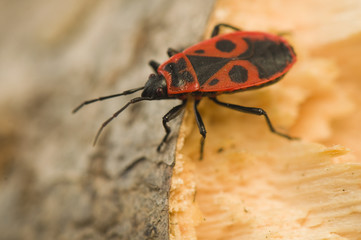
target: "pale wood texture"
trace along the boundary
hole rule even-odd
[[[298,61],[286,76],[275,85],[252,91],[219,96],[219,100],[245,106],[260,107],[266,110],[276,129],[300,137],[302,141],[289,141],[271,133],[267,127],[264,118],[229,110],[204,99],[198,106],[207,130],[203,161],[198,161],[200,137],[191,111],[186,112],[179,134],[176,164],[173,170],[170,199],[171,239],[210,240],[263,240],[267,239],[306,240],[361,240],[361,152],[360,143],[361,123],[360,66],[361,44],[360,0],[326,2],[321,0],[290,1],[286,0],[218,0],[207,27],[210,32],[215,23],[225,22],[249,31],[263,31],[283,34],[292,44],[298,56]]]

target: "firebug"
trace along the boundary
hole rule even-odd
[[[296,55],[292,47],[285,39],[280,36],[262,32],[243,31],[233,26],[221,23],[215,26],[209,39],[194,45],[182,51],[177,51],[169,47],[168,52],[169,59],[161,64],[154,61],[148,62],[155,73],[151,74],[144,86],[116,94],[85,101],[73,110],[73,114],[87,104],[111,98],[130,94],[143,90],[141,96],[132,99],[103,123],[98,131],[94,141],[94,145],[104,127],[130,105],[142,101],[149,101],[163,99],[181,99],[182,103],[172,108],[163,118],[163,126],[166,133],[157,149],[159,151],[167,140],[171,130],[167,123],[178,116],[184,108],[188,99],[194,98],[194,109],[196,121],[201,135],[201,151],[200,158],[203,158],[203,148],[206,135],[206,129],[197,107],[202,97],[207,97],[217,104],[231,109],[246,113],[264,116],[270,131],[289,140],[295,138],[277,131],[273,126],[265,110],[254,107],[247,107],[219,101],[216,96],[225,93],[232,93],[259,88],[275,83],[285,75],[296,61]],[[225,34],[219,34],[221,27],[226,27],[235,31]]]

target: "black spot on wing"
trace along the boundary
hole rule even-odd
[[[202,56],[190,55],[186,55],[191,63],[196,74],[197,75],[198,81],[201,86],[208,80],[217,72],[229,62],[233,59],[229,58],[213,57]]]
[[[241,83],[243,83],[247,81],[248,79],[248,73],[247,69],[242,66],[234,65],[230,71],[229,70],[229,75],[232,82]]]
[[[236,48],[236,44],[229,40],[220,40],[216,42],[216,45],[215,45],[217,49],[223,52],[228,52],[228,53],[232,51],[232,50]]]
[[[201,54],[206,52],[202,49],[200,49],[193,52],[196,53]]]
[[[213,86],[219,83],[219,80],[215,78],[216,79],[212,79],[208,84],[208,85]]]
[[[238,56],[239,59],[246,59],[252,63],[257,68],[259,75],[260,79],[266,79],[271,77],[275,74],[283,71],[292,60],[292,53],[288,47],[282,42],[276,42],[268,39],[260,40],[253,40],[249,38],[244,38],[248,45],[247,51]]]

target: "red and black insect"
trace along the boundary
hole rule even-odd
[[[166,142],[171,130],[167,123],[179,115],[184,108],[188,99],[194,98],[194,108],[197,125],[202,136],[201,145],[201,159],[203,154],[203,148],[206,130],[200,114],[196,108],[203,97],[207,97],[217,104],[241,112],[264,116],[270,131],[288,139],[294,138],[275,130],[266,112],[262,108],[248,107],[222,102],[217,99],[217,95],[224,93],[231,93],[263,87],[276,82],[285,75],[296,61],[296,56],[294,50],[286,40],[279,36],[261,32],[246,32],[227,24],[218,24],[214,28],[210,39],[203,41],[180,52],[173,49],[168,49],[169,59],[161,65],[153,60],[149,64],[156,73],[150,75],[144,87],[135,88],[118,94],[102,97],[84,102],[73,110],[73,114],[85,105],[98,101],[129,94],[142,90],[141,97],[137,97],[131,100],[110,118],[102,124],[95,138],[94,144],[104,127],[130,105],[145,100],[173,99],[177,98],[183,100],[181,104],[174,107],[163,117],[163,124],[166,134],[156,150],[160,151],[162,145]],[[231,33],[219,35],[220,27],[225,27],[235,30]]]

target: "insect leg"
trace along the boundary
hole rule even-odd
[[[159,63],[153,60],[149,61],[149,64],[154,71],[156,74],[157,72],[157,71],[160,65]]]
[[[290,140],[294,140],[298,138],[295,138],[277,131],[273,126],[266,112],[261,108],[250,107],[246,107],[228,103],[225,103],[218,100],[217,98],[213,97],[209,99],[213,100],[216,104],[217,104],[231,109],[246,113],[258,115],[263,115],[271,132],[272,132],[278,135],[286,138]]]
[[[166,142],[171,131],[170,127],[167,124],[169,121],[177,117],[181,112],[184,108],[186,104],[186,100],[184,100],[183,103],[172,108],[167,114],[163,116],[163,120],[162,122],[166,133],[161,142],[157,148],[158,153],[165,142]]]
[[[203,158],[204,143],[205,141],[206,135],[206,131],[205,126],[201,117],[200,113],[198,111],[197,107],[200,101],[201,100],[195,100],[194,104],[194,108],[196,119],[197,124],[199,129],[200,134],[202,135],[201,142],[200,156],[200,160],[204,159]]]
[[[228,24],[222,23],[218,24],[217,24],[214,28],[212,32],[211,37],[217,36],[219,34],[220,28],[221,27],[226,27],[232,29],[236,31],[240,31],[242,30],[238,28]]]
[[[174,55],[179,53],[180,52],[172,48],[168,48],[167,53],[169,57],[172,57]]]

